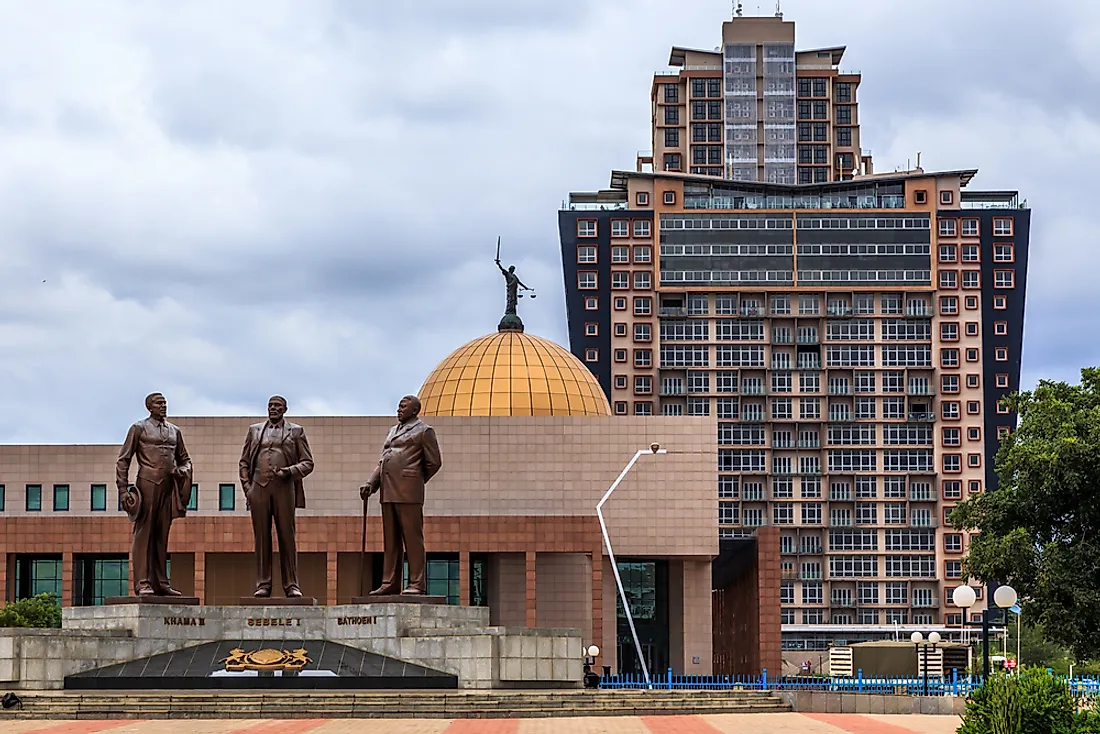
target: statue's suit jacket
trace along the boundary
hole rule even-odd
[[[314,460],[303,427],[284,420],[286,429],[282,447],[293,480],[295,496],[295,508],[305,508],[303,478],[314,470]],[[253,483],[257,460],[261,445],[262,433],[268,421],[250,425],[246,438],[239,466],[241,483]]]
[[[381,460],[368,481],[368,487],[381,490],[380,503],[403,503],[424,504],[425,485],[441,468],[441,455],[434,429],[417,418],[402,424],[398,424],[391,428],[384,443]]]

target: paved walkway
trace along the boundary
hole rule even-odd
[[[0,720],[0,734],[97,734],[102,731],[111,734],[301,734],[680,734],[886,734],[954,734],[959,724],[959,718],[947,716],[806,714],[781,713],[777,714],[742,714],[694,716],[624,717],[605,718],[593,717],[508,720],[419,720],[413,719],[369,720],[217,720],[97,721],[42,721]]]

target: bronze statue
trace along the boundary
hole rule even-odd
[[[298,576],[295,530],[295,508],[305,508],[303,481],[314,469],[314,461],[303,427],[283,419],[287,408],[286,398],[274,395],[268,401],[268,420],[249,426],[239,465],[240,480],[251,513],[255,543],[256,577],[255,597],[270,598],[272,587],[272,523],[278,539],[281,573],[285,596],[289,598],[302,597]]]
[[[505,279],[506,285],[506,306],[505,313],[497,329],[524,331],[522,320],[517,316],[517,308],[520,288],[527,291],[533,291],[533,289],[525,285],[515,273],[515,265],[511,265],[508,269],[503,268],[500,258],[500,239],[498,238],[497,254],[495,262]]]
[[[408,586],[399,593],[406,595],[424,595],[426,591],[424,538],[423,533],[423,507],[426,483],[441,469],[441,456],[434,429],[419,419],[421,404],[417,397],[409,395],[402,398],[397,409],[398,424],[391,428],[384,443],[381,459],[365,485],[359,490],[364,503],[374,492],[380,492],[384,540],[384,570],[381,585],[369,594],[375,596],[398,594],[402,580],[403,556],[408,558],[409,578]]]
[[[181,596],[180,592],[170,586],[167,573],[168,543],[171,524],[174,519],[185,516],[192,490],[192,464],[179,428],[166,420],[167,406],[165,397],[159,393],[151,393],[144,401],[150,417],[132,424],[117,459],[116,480],[120,502],[133,524],[131,557],[135,593],[139,596]],[[137,478],[131,490],[128,480],[130,467],[135,457],[138,464]]]

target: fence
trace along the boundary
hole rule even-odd
[[[924,696],[927,684],[927,695],[964,697],[981,684],[981,676],[966,676],[953,670],[950,676],[938,677],[929,676],[927,683],[923,677],[865,677],[861,668],[854,677],[787,676],[769,677],[766,669],[760,676],[704,676],[674,675],[671,668],[664,674],[651,675],[649,684],[639,675],[628,674],[609,676],[601,681],[601,687],[611,689],[721,690],[798,691],[815,691]],[[1058,676],[1067,682],[1073,695],[1079,697],[1100,697],[1100,678],[1091,678]]]

